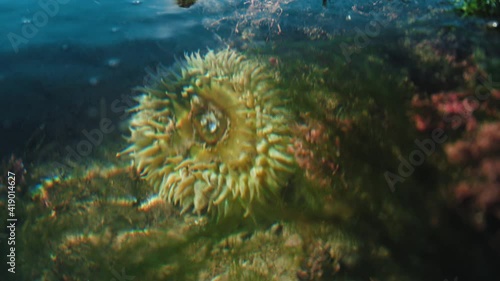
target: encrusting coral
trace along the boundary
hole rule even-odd
[[[130,110],[134,113],[130,122],[130,146],[121,153],[130,157],[143,177],[159,191],[161,196],[168,201],[181,206],[183,212],[192,210],[198,214],[216,209],[218,214],[226,214],[234,207],[238,206],[248,215],[254,202],[263,203],[277,195],[286,182],[295,165],[293,156],[286,151],[290,143],[289,114],[283,106],[271,72],[262,64],[255,60],[250,60],[230,49],[217,52],[209,51],[204,57],[197,53],[185,57],[186,61],[178,64],[177,69],[160,71],[157,75],[152,76],[148,84],[140,89],[144,93],[137,98],[138,105]]]

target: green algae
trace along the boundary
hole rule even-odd
[[[500,15],[500,1],[496,0],[458,0],[457,3],[458,9],[463,13],[468,16],[481,16],[485,17],[498,16]]]

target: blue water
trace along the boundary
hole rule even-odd
[[[23,27],[32,23],[37,26],[35,34],[26,47],[33,47],[39,45],[60,44],[68,40],[76,44],[84,44],[94,46],[103,46],[117,44],[125,41],[145,39],[162,39],[174,37],[184,32],[189,32],[190,28],[196,25],[196,20],[189,16],[186,11],[177,7],[173,2],[165,1],[146,1],[138,3],[131,1],[61,1],[62,3],[55,1],[21,1],[15,4],[10,1],[2,1],[1,6],[2,12],[2,30],[22,35]],[[9,47],[2,39],[2,50],[6,51]],[[45,20],[39,14],[42,10],[49,18]],[[41,3],[52,3],[46,5]]]
[[[94,111],[101,98],[112,98],[123,93],[130,93],[130,88],[141,83],[145,67],[154,67],[160,63],[170,64],[175,56],[179,56],[186,51],[204,49],[211,44],[214,48],[213,35],[202,27],[201,10],[188,10],[179,8],[171,1],[145,1],[138,4],[130,1],[69,1],[65,4],[52,1],[45,1],[52,4],[48,9],[41,5],[44,1],[0,1],[0,27],[2,34],[0,41],[0,76],[2,104],[4,108],[1,115],[2,125],[2,155],[12,149],[12,143],[26,143],[37,128],[46,127],[52,136],[61,134],[60,127],[79,129],[71,124],[88,121],[88,111]],[[14,145],[14,151],[21,152],[23,145]],[[191,34],[197,34],[196,41],[189,39]],[[61,135],[71,135],[71,129]],[[19,142],[19,137],[24,140]]]
[[[374,43],[379,40],[383,42],[398,32],[423,24],[431,17],[433,22],[440,24],[457,21],[457,17],[451,10],[453,6],[445,1],[328,1],[324,7],[321,1],[270,1],[281,5],[261,6],[257,12],[249,11],[251,1],[202,0],[188,9],[178,7],[173,0],[113,1],[78,1],[74,0],[20,1],[1,0],[0,5],[0,95],[3,107],[0,126],[3,136],[0,142],[0,154],[5,155],[11,152],[20,153],[43,136],[50,139],[77,136],[82,124],[91,123],[95,112],[104,99],[111,100],[125,93],[129,94],[132,87],[141,84],[145,68],[155,68],[159,63],[168,65],[187,52],[230,46],[240,48],[289,40],[295,42],[355,35],[358,30],[363,30],[371,20],[379,23],[381,28]],[[42,128],[44,136],[36,135]],[[343,51],[339,48],[331,51],[339,53]]]

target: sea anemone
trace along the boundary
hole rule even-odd
[[[182,213],[191,210],[198,214],[212,211],[227,215],[236,205],[248,215],[255,203],[272,204],[294,169],[294,158],[286,150],[291,141],[289,129],[290,120],[288,111],[283,106],[283,99],[274,82],[274,75],[264,64],[256,60],[251,60],[233,51],[224,50],[219,52],[209,51],[204,57],[197,53],[185,56],[186,61],[178,63],[176,68],[168,70],[164,69],[151,76],[146,86],[139,89],[143,94],[136,99],[138,105],[130,110],[134,113],[130,122],[131,135],[127,140],[132,144],[121,153],[130,156],[142,176],[159,191],[160,195],[168,201],[182,207]]]

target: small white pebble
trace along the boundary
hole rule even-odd
[[[490,21],[486,23],[486,26],[489,28],[497,28],[498,26],[498,22],[493,20],[494,21]]]

